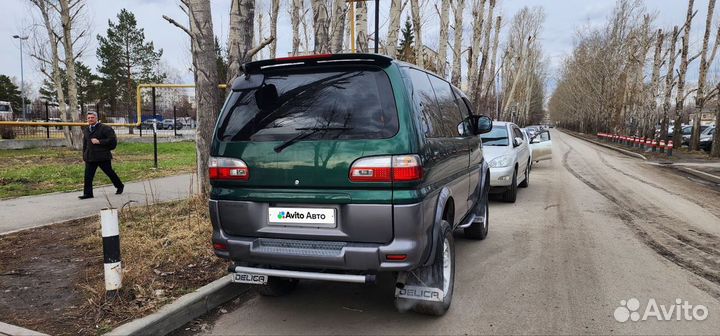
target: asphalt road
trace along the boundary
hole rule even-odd
[[[304,281],[292,295],[279,298],[251,297],[244,303],[210,323],[207,334],[413,334],[717,334],[720,329],[720,192],[661,167],[653,166],[553,130],[553,160],[537,164],[533,169],[529,188],[520,190],[516,204],[493,202],[490,209],[490,234],[485,241],[470,241],[456,235],[456,273],[455,292],[451,310],[442,319],[396,312],[393,305],[393,278],[384,276],[378,285],[359,285]],[[703,321],[678,321],[675,313],[670,321],[659,321],[654,316],[644,321],[617,322],[614,313],[622,301],[637,298],[641,317],[652,299],[668,312],[679,298],[694,306],[704,305],[709,313]]]

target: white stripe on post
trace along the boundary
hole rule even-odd
[[[110,293],[114,292],[122,287],[122,271],[120,255],[119,232],[119,228],[118,213],[117,209],[110,208],[101,210],[101,228],[103,240],[103,248],[104,270],[106,291]]]

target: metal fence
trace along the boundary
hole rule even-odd
[[[156,103],[156,91],[154,87],[150,91],[142,94],[142,101],[138,101],[138,106],[143,108],[141,117],[137,115],[136,109],[125,106],[115,109],[109,105],[91,104],[81,104],[79,116],[83,122],[88,112],[97,112],[100,122],[122,124],[134,124],[141,118],[141,126],[114,126],[115,131],[119,138],[152,136],[155,129],[157,137],[187,137],[195,134],[196,122],[195,118],[196,112],[191,103],[192,98],[183,94],[180,98],[169,102],[164,100],[160,104]],[[0,139],[26,140],[39,139],[63,139],[65,135],[65,130],[81,126],[61,126],[62,119],[57,105],[49,102],[36,102],[30,106],[24,115],[16,112],[13,116],[1,118],[4,122],[9,121],[14,123],[0,125]],[[38,122],[37,126],[31,125]],[[53,123],[58,123],[56,127]]]

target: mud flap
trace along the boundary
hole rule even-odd
[[[395,297],[398,298],[413,300],[419,300],[435,302],[444,302],[445,294],[442,289],[430,287],[416,286],[405,285],[408,274],[407,272],[403,272],[398,275],[396,283]]]

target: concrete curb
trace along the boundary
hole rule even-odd
[[[118,327],[105,335],[165,335],[198,317],[208,312],[222,304],[235,298],[246,291],[248,287],[237,284],[231,282],[231,275],[230,274],[215,281],[179,298],[173,302],[161,308],[157,312],[142,318],[134,320]]]
[[[0,336],[49,336],[42,333],[6,323],[0,322]]]
[[[594,144],[603,147],[619,152],[623,154],[644,160],[649,160],[644,155],[623,149],[596,141],[588,139],[584,137],[578,136],[570,132],[560,131],[566,134],[570,135],[574,137]]]
[[[687,167],[677,166],[673,166],[673,168],[680,170],[687,173],[695,176],[699,178],[713,183],[720,184],[720,176],[715,175]]]

